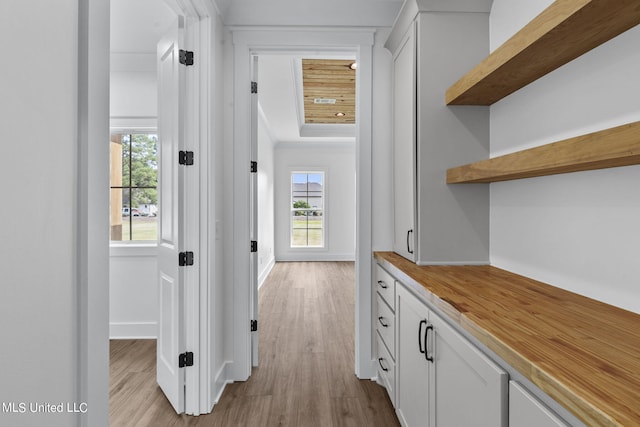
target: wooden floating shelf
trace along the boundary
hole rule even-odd
[[[447,170],[447,184],[470,183],[485,183],[565,173],[640,164],[640,122],[634,122],[628,124],[564,140],[525,150],[453,168]]]
[[[448,89],[445,96],[447,105],[490,105],[543,76],[640,23],[640,2],[636,0],[556,0],[556,1]]]

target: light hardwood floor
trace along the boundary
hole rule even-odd
[[[368,380],[358,380],[354,374],[354,264],[350,262],[329,262],[315,263],[292,262],[276,264],[259,293],[259,367],[254,369],[248,381],[229,384],[211,414],[195,417],[176,414],[155,382],[155,340],[111,340],[110,413],[112,426],[376,426],[399,426],[392,406],[383,388]]]

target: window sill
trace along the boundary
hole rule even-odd
[[[134,242],[128,243],[112,242],[110,245],[110,257],[153,257],[157,256],[158,248],[157,243],[148,243]]]

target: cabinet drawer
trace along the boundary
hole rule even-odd
[[[377,340],[378,356],[377,365],[378,377],[379,381],[386,389],[389,397],[393,405],[395,406],[395,394],[396,390],[395,385],[395,362],[391,357],[379,334],[376,334]]]
[[[378,293],[377,298],[377,308],[375,324],[376,324],[376,328],[385,344],[392,358],[395,360],[395,315],[387,305],[381,296]]]
[[[376,281],[375,285],[378,292],[389,306],[395,313],[395,281],[393,277],[383,269],[380,265],[376,264]]]

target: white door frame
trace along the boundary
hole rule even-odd
[[[108,158],[109,118],[110,0],[78,0],[78,110],[77,129],[78,151],[77,184],[77,211],[82,212],[77,225],[76,247],[78,259],[76,270],[78,294],[78,402],[86,403],[90,410],[80,415],[80,426],[107,426],[109,417],[109,220],[108,213],[109,197],[103,188],[108,188],[109,164],[103,160]],[[174,11],[196,21],[198,25],[187,38],[199,49],[200,58],[197,81],[204,96],[198,97],[195,106],[199,121],[199,144],[200,158],[198,206],[200,232],[208,236],[208,143],[211,133],[209,124],[211,52],[212,19],[219,15],[212,0],[165,0]],[[195,343],[199,349],[199,366],[187,375],[187,380],[193,385],[187,393],[186,406],[188,413],[197,414],[210,412],[212,399],[211,381],[199,379],[210,378],[210,365],[209,290],[210,278],[208,250],[210,246],[206,239],[199,239],[200,258],[208,260],[199,267],[199,290],[188,295],[196,310],[186,319],[187,323],[196,324],[199,328],[186,335],[187,343]]]
[[[77,216],[76,254],[77,258],[76,268],[78,343],[78,371],[77,376],[78,392],[78,402],[84,403],[91,409],[79,415],[79,426],[107,426],[109,416],[109,252],[109,194],[105,189],[109,187],[109,164],[104,160],[109,158],[109,52],[110,5],[108,0],[78,0],[78,11],[77,144],[78,150],[76,176],[77,199],[76,212],[83,214]]]
[[[342,51],[355,54],[359,65],[357,70],[356,169],[356,243],[355,374],[360,378],[373,378],[375,374],[375,365],[372,359],[371,306],[372,233],[371,228],[372,189],[371,185],[372,93],[372,51],[375,29],[357,29],[329,28],[308,30],[297,28],[269,29],[238,28],[231,28],[233,47],[233,136],[232,140],[233,160],[233,239],[229,240],[232,245],[233,263],[232,279],[233,287],[233,362],[230,367],[230,380],[247,380],[251,372],[251,335],[249,329],[251,316],[250,255],[249,211],[250,177],[249,173],[250,155],[251,104],[250,100],[251,56],[267,53],[332,52]]]

